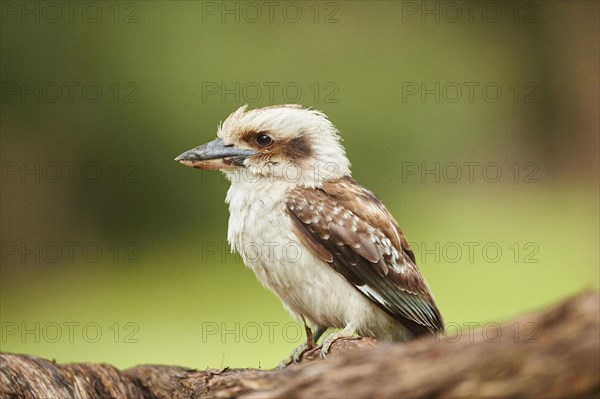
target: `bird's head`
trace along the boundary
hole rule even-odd
[[[196,168],[223,171],[232,181],[239,179],[254,180],[264,178],[287,181],[301,186],[312,187],[320,187],[324,182],[350,175],[350,164],[347,158],[337,130],[323,113],[297,105],[281,105],[251,110],[244,106],[235,111],[222,123],[217,132],[217,139],[183,153],[175,159],[185,165]]]

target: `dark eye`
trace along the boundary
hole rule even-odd
[[[255,142],[259,145],[265,147],[266,147],[272,144],[273,142],[272,138],[266,134],[260,134],[255,138]]]

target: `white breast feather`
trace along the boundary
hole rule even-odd
[[[293,188],[293,184],[283,181],[256,180],[250,181],[232,179],[232,184],[228,192],[226,201],[229,205],[230,213],[228,233],[228,240],[232,248],[242,256],[246,265],[252,269],[260,282],[278,296],[296,319],[302,314],[311,324],[340,328],[351,326],[361,335],[374,337],[380,340],[397,340],[408,336],[398,323],[369,300],[327,264],[318,258],[304,246],[294,232],[292,223],[285,207],[286,192]],[[258,248],[259,256],[255,255]]]

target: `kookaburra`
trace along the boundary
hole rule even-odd
[[[384,341],[403,341],[420,336],[444,332],[444,322],[428,286],[416,264],[414,255],[396,221],[377,196],[359,184],[351,177],[350,166],[336,128],[323,113],[297,105],[281,105],[252,110],[244,106],[231,114],[217,130],[218,139],[180,154],[175,160],[189,167],[223,171],[231,183],[226,198],[229,208],[228,241],[253,271],[260,282],[278,296],[291,313],[314,327],[312,346],[327,328],[342,328],[340,332],[330,335],[323,344],[324,355],[335,337],[356,334]]]

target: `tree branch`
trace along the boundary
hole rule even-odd
[[[91,398],[119,397],[136,398],[208,398],[258,397],[265,398],[302,397],[387,397],[391,398],[460,397],[558,397],[585,398],[600,397],[600,298],[598,293],[587,293],[568,300],[545,312],[522,317],[502,325],[492,324],[471,334],[467,332],[438,340],[416,341],[405,344],[378,345],[371,339],[348,340],[340,339],[332,344],[332,354],[325,360],[319,362],[318,347],[304,354],[302,363],[282,370],[229,369],[201,371],[173,366],[144,365],[121,371],[107,364],[59,364],[33,356],[4,353],[0,355],[0,398],[43,398],[52,397]]]

